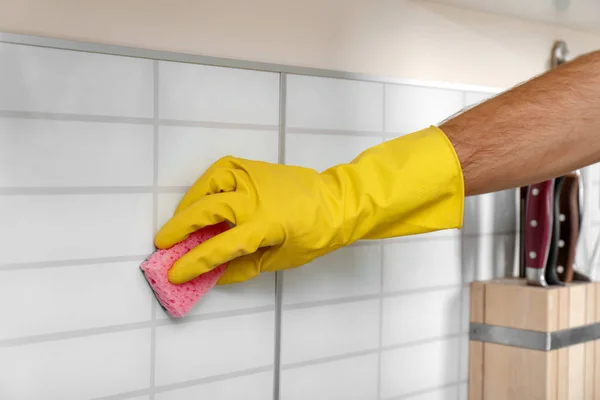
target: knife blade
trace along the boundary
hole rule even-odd
[[[525,251],[526,259],[526,275],[527,283],[531,285],[540,286],[544,287],[548,286],[545,276],[545,269],[550,249],[553,217],[554,185],[554,179],[528,186],[526,206]]]

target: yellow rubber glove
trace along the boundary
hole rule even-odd
[[[233,224],[233,228],[197,246],[176,262],[169,272],[169,280],[173,283],[184,283],[225,262],[230,263],[217,284],[235,283],[253,278],[263,271],[275,271],[301,266],[320,256],[362,239],[378,239],[462,227],[464,196],[462,170],[454,149],[440,128],[430,127],[392,140],[366,150],[350,163],[337,165],[321,173],[311,169],[226,157],[213,164],[195,183],[185,195],[172,217],[157,234],[155,241],[157,248],[167,248],[186,238],[188,234],[203,227],[226,220]]]

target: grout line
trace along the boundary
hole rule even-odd
[[[222,374],[180,382],[165,385],[157,386],[154,391],[156,393],[162,393],[184,388],[192,387],[204,384],[212,383],[256,374],[270,371],[272,366],[267,366],[257,367],[245,370]],[[145,389],[94,398],[94,400],[126,400],[134,397],[152,394],[150,388]]]
[[[267,366],[262,366],[244,370],[202,378],[160,386],[156,387],[156,393],[168,392],[172,390],[185,388],[199,385],[227,380],[246,376],[270,371],[273,369],[273,365],[265,365]]]
[[[458,388],[462,385],[469,382],[465,381],[457,381],[446,384],[442,385],[421,390],[412,392],[397,396],[388,397],[383,400],[399,400],[410,399],[411,397],[431,393],[440,390],[456,387]]]
[[[215,129],[263,130],[272,131],[278,131],[278,125],[228,122],[204,121],[183,120],[171,119],[161,119],[156,115],[150,118],[142,117],[125,117],[100,115],[78,114],[43,112],[0,110],[0,118],[37,119],[60,121],[85,122],[106,123],[115,123],[145,125],[157,125],[177,127],[191,127]]]
[[[159,148],[159,62],[155,60],[153,63],[153,188],[152,192],[153,200],[153,213],[152,217],[153,237],[158,233],[158,200]],[[149,384],[150,393],[149,400],[154,400],[155,395],[154,391],[155,387],[156,361],[156,320],[157,300],[153,295],[151,301],[151,313],[150,346],[150,372],[149,376],[150,386]]]
[[[385,254],[383,248],[383,244],[381,244],[380,251],[380,281],[379,320],[379,328],[378,349],[377,372],[377,390],[376,399],[381,399],[381,367],[382,357],[383,335],[383,303],[384,295],[383,297],[384,283],[384,269],[383,267]]]
[[[153,190],[153,186],[100,186],[96,187],[10,187],[0,188],[0,196],[23,195],[57,195],[100,194],[150,194]]]
[[[359,357],[368,355],[377,354],[379,351],[378,347],[365,350],[331,356],[308,360],[302,361],[286,364],[281,367],[282,370],[290,370],[304,367],[309,366],[317,365]]]
[[[283,285],[284,275],[283,271],[277,271],[275,275],[275,309],[274,344],[273,385],[273,400],[279,400],[280,395],[281,350],[282,330],[282,323]],[[286,136],[287,76],[285,73],[281,73],[279,87],[279,130],[278,163],[285,164]]]
[[[148,328],[192,323],[210,320],[250,315],[274,311],[274,306],[264,306],[260,307],[250,308],[240,310],[224,311],[199,315],[192,315],[181,319],[163,318],[156,318],[140,322],[128,323],[123,324],[66,331],[29,336],[7,339],[0,339],[0,348],[7,347],[24,345],[90,336],[112,333],[129,331]]]
[[[152,325],[149,320],[143,322],[139,322],[93,328],[89,328],[77,330],[44,334],[8,339],[0,339],[0,348],[33,344],[85,337],[104,334],[130,331],[148,328]]]
[[[71,266],[80,266],[87,265],[104,264],[122,262],[141,262],[148,256],[147,255],[138,255],[94,258],[48,261],[34,262],[14,263],[0,264],[0,273],[4,271],[23,270],[66,267]]]
[[[126,400],[150,394],[150,390],[151,389],[148,388],[144,389],[126,392],[113,395],[109,395],[100,397],[93,398],[93,400]]]
[[[286,128],[286,132],[292,134],[307,134],[330,135],[353,136],[361,136],[365,137],[376,136],[385,136],[386,133],[382,131],[372,131],[350,130],[331,129],[321,128],[311,128],[291,127]]]
[[[411,347],[421,345],[442,341],[447,340],[464,338],[466,335],[462,333],[455,333],[451,334],[423,339],[385,346],[382,346],[381,351],[384,352],[391,351],[403,348]]]
[[[293,304],[285,304],[282,308],[286,311],[299,310],[317,307],[337,305],[358,302],[371,300],[375,300],[381,298],[380,294],[376,293],[376,294],[353,296],[334,299],[311,301]]]
[[[191,127],[215,129],[245,130],[271,131],[278,132],[278,125],[263,124],[243,123],[220,122],[206,121],[189,121],[183,120],[161,119],[157,119],[160,126],[183,127]]]

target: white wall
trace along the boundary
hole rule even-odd
[[[364,0],[176,0],[172,1],[120,0],[94,1],[66,0],[0,0],[0,31],[23,33],[129,46],[323,68],[409,78],[500,87],[511,86],[545,70],[550,49],[555,39],[566,39],[574,54],[600,48],[600,37],[558,27],[464,10],[425,1],[387,0],[380,1]]]

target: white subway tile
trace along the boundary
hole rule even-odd
[[[112,186],[151,186],[153,182],[153,127],[148,125],[103,123],[7,118],[0,118],[0,187]]]
[[[435,290],[422,293],[400,295],[383,299],[382,345],[387,346],[451,335],[459,332],[461,324],[460,316],[461,308],[461,289],[458,287],[454,289]]]
[[[587,197],[590,204],[589,211],[590,209],[590,218],[593,223],[600,223],[600,184],[593,184],[588,186],[588,192]]]
[[[588,166],[582,169],[582,173],[585,174],[589,176],[589,178],[588,182],[593,183],[591,184],[596,184],[600,183],[600,163],[596,163]]]
[[[463,230],[464,234],[512,233],[518,231],[517,202],[517,192],[514,190],[505,190],[477,196],[470,196],[465,199],[465,204]]]
[[[463,288],[462,293],[462,303],[461,326],[461,332],[469,332],[470,316],[470,286],[468,286]]]
[[[378,354],[370,354],[370,355],[306,366],[298,368],[283,370],[281,374],[281,400],[365,400],[377,398],[378,373]]]
[[[365,150],[381,143],[383,139],[375,137],[332,134],[327,135],[323,134],[293,134],[288,133],[286,136],[286,164],[307,167],[322,171],[339,164],[350,162]]]
[[[0,313],[4,322],[0,327],[0,339],[5,339],[74,330],[145,321],[151,319],[151,292],[139,269],[140,262],[130,262],[96,265],[87,265],[5,271],[0,271]]]
[[[273,393],[273,372],[264,372],[245,376],[203,384],[195,386],[155,394],[155,400],[188,400],[192,399],[223,400],[266,400],[271,398]]]
[[[470,106],[478,104],[483,102],[495,96],[495,94],[488,93],[472,92],[466,92],[465,95],[465,100],[466,106]]]
[[[469,372],[469,339],[467,335],[466,335],[460,339],[460,365],[459,380],[464,381],[468,380]]]
[[[469,400],[468,395],[469,392],[468,387],[468,383],[463,383],[459,385],[458,389],[459,391],[458,400]]]
[[[431,88],[401,85],[394,85],[388,84],[386,87],[386,108],[385,113],[386,117],[385,126],[387,132],[395,132],[408,133],[425,128],[431,125],[437,125],[450,116],[464,108],[464,96],[462,92],[444,89]]]
[[[403,400],[456,400],[458,395],[459,387],[457,386],[450,386],[448,387],[440,388],[436,389],[428,390],[424,393],[417,394],[412,396],[403,397]]]
[[[127,398],[127,400],[150,400],[150,396],[139,396],[135,397]]]
[[[153,61],[139,58],[106,55],[2,43],[0,49],[0,109],[5,110],[138,117],[153,117]]]
[[[448,339],[407,347],[400,348],[383,352],[381,356],[381,397],[385,398],[404,395],[457,382],[458,378],[459,352],[459,339]]]
[[[157,225],[160,229],[168,220],[172,218],[177,207],[184,195],[183,191],[182,193],[159,193],[157,201]]]
[[[250,280],[232,285],[214,286],[198,303],[190,312],[189,315],[200,315],[220,312],[240,310],[261,307],[274,306],[275,300],[275,273],[265,272],[260,275]],[[157,307],[157,318],[169,318],[165,311],[161,307]]]
[[[2,256],[2,263],[40,262],[45,261],[149,254],[153,249],[152,214],[152,194],[108,194],[106,195],[74,195],[0,196],[0,239],[0,243],[5,244]]]
[[[269,365],[273,364],[274,348],[274,311],[225,318],[209,319],[204,321],[185,323],[175,323],[157,328],[156,335],[156,385],[163,385],[240,371]]]
[[[380,292],[382,255],[380,244],[369,244],[347,247],[343,248],[316,259],[312,262],[299,268],[286,270],[283,282],[283,304],[292,304],[312,301],[329,300],[353,296],[372,295]]]
[[[284,310],[282,317],[282,363],[287,364],[345,354],[376,348],[379,340],[379,299],[293,310]]]
[[[169,119],[237,123],[248,123],[277,125],[279,117],[279,74],[275,73],[173,62],[159,62],[159,103],[160,118]]]
[[[50,399],[73,400],[88,399],[148,388],[150,377],[150,329],[140,329],[131,331],[112,333],[24,345],[0,348],[0,393],[4,399],[21,399],[25,400]]]
[[[383,127],[383,84],[348,80],[296,75],[288,75],[287,80],[286,119],[287,117],[287,127],[360,131],[381,131]]]
[[[160,185],[171,186],[188,186],[194,183],[205,171],[212,164],[223,156],[232,156],[254,160],[276,163],[278,159],[278,131],[269,131],[180,127],[161,127],[159,134],[159,164],[158,181]]]
[[[518,257],[516,253],[516,245],[518,238],[516,234],[495,234],[467,237],[462,239],[462,269],[463,283],[467,283],[475,280],[485,280],[497,277],[512,276],[513,272],[518,264]]]
[[[384,244],[383,272],[384,292],[419,289],[431,287],[455,285],[461,284],[461,245],[460,236],[431,240],[400,240]]]

